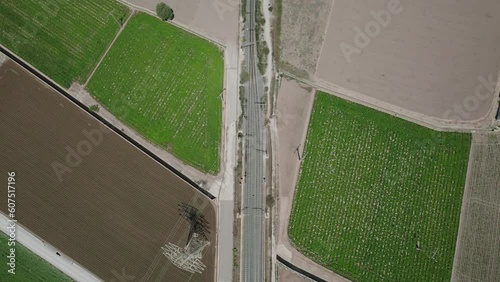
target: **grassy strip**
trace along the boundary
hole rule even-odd
[[[311,119],[289,227],[290,238],[299,250],[319,263],[354,281],[446,281],[450,280],[470,146],[470,134],[437,132],[395,117],[338,98],[324,93],[317,93]]]
[[[28,0],[21,1],[0,1],[0,43],[8,48],[60,84],[68,88],[73,81],[84,82],[99,59],[116,34],[122,22],[128,17],[129,9],[113,0],[90,0],[86,1],[72,0],[65,1],[59,0],[42,1]]]
[[[281,56],[280,47],[280,40],[282,24],[282,0],[274,0],[274,5],[272,10],[273,16],[272,32],[273,48],[273,55],[275,62],[275,66],[280,69],[280,54]]]
[[[50,282],[55,281],[59,282],[66,281],[74,281],[56,268],[25,247],[18,243],[16,243],[15,249],[16,261],[15,274],[11,274],[8,272],[9,266],[7,265],[9,252],[10,246],[8,246],[8,236],[4,233],[0,231],[0,243],[2,247],[1,256],[3,259],[3,263],[1,263],[0,272],[0,281],[24,282],[29,281],[45,281]]]
[[[256,23],[255,30],[255,36],[257,43],[258,68],[261,74],[265,74],[267,66],[267,57],[270,51],[264,38],[264,32],[265,18],[263,14],[263,10],[264,8],[261,0],[256,0],[256,11],[255,18],[256,16],[255,23]]]
[[[148,15],[140,13],[131,19],[97,70],[87,86],[96,99],[116,116],[154,143],[164,148],[180,159],[204,172],[215,174],[219,171],[219,156],[222,120],[222,103],[219,95],[223,91],[224,66],[222,53],[216,46],[205,40],[167,23]]]

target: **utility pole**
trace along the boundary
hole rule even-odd
[[[296,149],[297,154],[299,162],[300,160],[301,162],[301,157],[299,149],[301,144],[299,144]]]

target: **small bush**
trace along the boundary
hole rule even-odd
[[[166,4],[162,2],[156,5],[156,12],[158,17],[165,21],[171,20],[174,18],[174,14],[172,8]]]
[[[99,110],[99,105],[96,104],[94,105],[89,106],[89,110],[94,112],[98,112]]]

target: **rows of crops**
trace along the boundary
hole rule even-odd
[[[128,16],[129,10],[114,0],[53,0],[47,1],[24,0],[20,1],[0,1],[0,43],[8,48],[60,84],[68,88],[73,81],[84,82],[99,58],[114,37],[120,27],[120,23]]]
[[[53,266],[17,242],[15,247],[16,263],[15,274],[8,273],[9,266],[7,263],[8,259],[6,258],[9,254],[9,250],[12,246],[8,246],[8,241],[9,237],[4,233],[0,231],[0,244],[3,246],[0,253],[3,260],[0,269],[0,281],[22,282],[29,281],[56,281],[60,282],[73,280],[71,279]]]
[[[289,236],[297,248],[312,259],[344,276],[357,281],[449,281],[451,272],[470,145],[470,135],[457,133],[440,133],[368,108],[348,102],[324,93],[317,93],[308,132],[303,161],[295,195],[289,227]]]
[[[475,133],[473,137],[470,169],[470,176],[468,180],[468,196],[464,201],[465,208],[460,228],[462,232],[457,245],[457,262],[455,272],[456,281],[500,281],[500,173],[500,134],[491,133]]]
[[[88,88],[92,95],[116,116],[153,142],[168,150],[180,159],[205,172],[217,173],[219,164],[219,146],[221,137],[222,111],[221,100],[219,96],[223,88],[224,67],[222,53],[217,47],[209,42],[146,14],[138,14],[132,18],[118,38],[88,84]]]

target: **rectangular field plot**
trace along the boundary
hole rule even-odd
[[[216,46],[205,40],[146,14],[139,14],[133,17],[120,35],[88,84],[88,89],[96,99],[116,116],[154,143],[169,151],[181,160],[205,172],[216,173],[219,168],[219,149],[221,137],[222,115],[222,103],[219,97],[223,89],[224,67],[222,53]]]
[[[114,0],[51,0],[47,1],[27,0],[18,1],[8,0],[0,2],[0,44],[5,46],[54,80],[65,87],[69,87],[73,81],[84,82],[119,29],[121,24],[129,14],[129,9]]]
[[[210,200],[179,177],[158,163],[65,98],[35,79],[23,69],[11,61],[7,61],[0,68],[0,172],[6,176],[8,171],[16,172],[16,218],[20,224],[105,281],[123,281],[123,273],[132,278],[126,281],[214,281],[215,237],[215,211]],[[207,267],[202,272],[193,274],[175,267],[163,254],[161,248],[168,242],[184,248],[193,225],[199,233],[204,235],[211,244],[203,249],[201,262]],[[181,205],[189,205],[199,210],[203,216],[196,216],[202,224],[192,225],[179,214]],[[0,212],[7,213],[7,196],[0,199]]]
[[[289,226],[290,239],[300,251],[317,262],[347,278],[358,281],[449,281],[451,273],[470,146],[470,134],[437,132],[368,108],[345,101],[325,93],[317,93],[310,123]]]
[[[495,87],[500,69],[500,38],[497,34],[500,18],[493,15],[500,10],[500,0],[484,0],[480,2],[448,0],[437,1],[431,0],[410,1],[375,0],[367,1],[334,0],[332,9],[316,72],[318,79],[380,101],[386,103],[389,110],[394,106],[437,119],[471,122],[483,119],[490,115],[492,104],[498,91]]]
[[[470,173],[468,183],[468,191],[464,199],[464,207],[457,246],[456,262],[453,274],[453,281],[470,282],[493,282],[500,281],[500,164],[500,135],[486,134],[475,134],[473,138]]]

